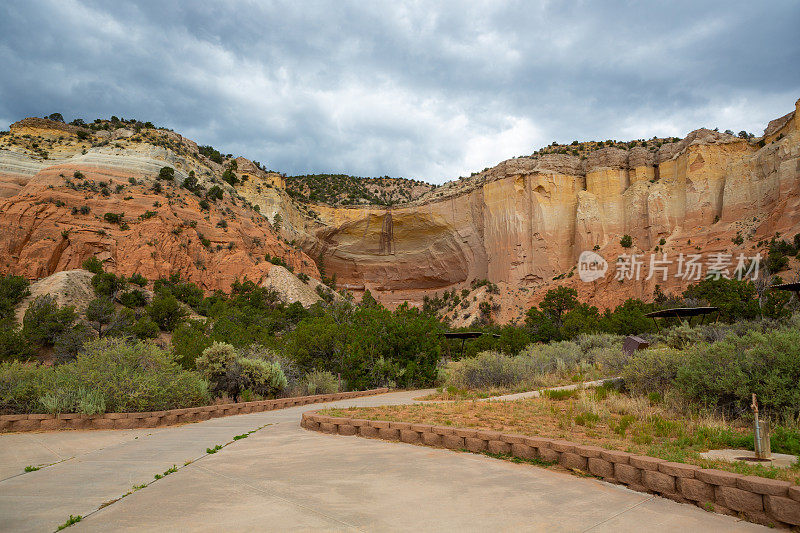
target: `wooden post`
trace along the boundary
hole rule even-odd
[[[762,448],[760,425],[759,420],[758,407],[755,393],[752,393],[752,402],[751,406],[753,410],[754,416],[754,445],[755,457],[759,459],[764,459],[764,452]]]

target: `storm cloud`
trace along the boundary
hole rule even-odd
[[[0,129],[21,118],[60,112],[68,119],[118,116],[148,120],[223,151],[261,161],[271,168],[293,174],[315,172],[402,176],[440,183],[557,141],[683,136],[698,126],[760,133],[768,121],[791,111],[800,91],[800,5],[796,2],[505,2],[143,2],[11,1],[0,3]]]

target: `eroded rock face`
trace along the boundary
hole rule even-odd
[[[238,175],[243,181],[234,188],[217,179],[226,167],[197,154],[197,145],[170,131],[161,143],[141,143],[127,131],[116,130],[112,144],[94,134],[93,142],[50,145],[49,159],[36,158],[23,151],[0,148],[0,270],[39,279],[61,270],[78,268],[84,259],[95,254],[121,275],[139,272],[151,279],[176,273],[208,290],[229,288],[234,279],[248,278],[262,283],[284,285],[289,271],[267,276],[273,265],[264,260],[265,253],[282,258],[298,272],[320,279],[318,264],[343,287],[358,293],[367,289],[385,304],[420,303],[427,293],[468,286],[473,280],[487,279],[500,286],[498,321],[517,319],[550,288],[558,284],[576,287],[580,298],[600,307],[615,306],[629,297],[651,298],[656,284],[669,293],[684,289],[688,281],[673,277],[620,283],[610,276],[585,284],[574,275],[577,260],[582,251],[594,250],[612,264],[620,253],[677,255],[702,252],[756,253],[757,243],[778,233],[793,236],[800,228],[800,100],[797,110],[769,124],[762,144],[701,128],[680,141],[626,150],[604,147],[583,158],[564,153],[515,158],[473,176],[435,188],[412,203],[392,208],[364,207],[350,208],[297,204],[289,197],[278,174],[265,172],[244,158],[237,159]],[[192,170],[204,188],[219,185],[225,198],[202,210],[197,196],[179,186]],[[21,128],[53,137],[78,134],[23,120]],[[90,182],[106,181],[107,195],[75,185],[74,171],[82,172]],[[175,168],[175,180],[154,193],[155,176],[164,164]],[[105,212],[124,213],[127,229],[103,220]],[[316,296],[292,279],[290,285],[310,303]],[[623,250],[619,238],[630,234],[635,246]],[[269,226],[280,215],[279,233]],[[744,240],[740,246],[731,241],[739,234]]]
[[[0,273],[20,274],[30,279],[40,279],[60,271],[79,268],[85,259],[94,256],[102,260],[106,269],[124,275],[139,273],[152,280],[177,274],[207,290],[229,290],[233,280],[246,278],[260,283],[273,266],[265,260],[266,254],[281,258],[297,272],[319,277],[314,261],[300,251],[283,242],[265,217],[250,208],[225,182],[216,184],[224,191],[223,199],[211,203],[207,210],[200,207],[201,198],[180,185],[192,170],[196,171],[199,181],[206,189],[211,187],[213,173],[188,156],[163,147],[130,143],[122,147],[110,146],[84,148],[80,145],[60,145],[49,159],[34,158],[19,151],[0,149]],[[162,191],[156,192],[158,170],[165,165],[175,168],[175,180],[157,182]],[[105,213],[120,214],[123,224],[107,221]],[[115,138],[128,139],[131,132],[117,129]],[[34,131],[30,123],[21,121],[26,131]]]
[[[434,290],[461,287],[476,279],[486,278],[504,287],[504,308],[516,308],[520,297],[534,301],[555,283],[574,285],[584,297],[603,307],[617,304],[631,296],[649,298],[658,280],[663,289],[682,290],[686,284],[682,279],[654,280],[623,284],[608,280],[604,283],[582,284],[575,278],[552,279],[570,272],[582,250],[595,250],[613,261],[622,252],[654,253],[656,247],[670,254],[722,251],[752,251],[754,242],[779,232],[791,235],[800,231],[800,135],[793,113],[780,119],[780,131],[771,123],[773,141],[764,146],[711,130],[698,129],[679,142],[665,143],[654,152],[638,146],[628,151],[608,147],[593,152],[583,161],[571,155],[556,154],[508,160],[470,179],[445,185],[414,204],[390,209],[355,209],[312,206],[320,220],[294,226],[299,243],[313,257],[322,256],[328,275],[335,273],[341,285],[357,291],[367,288],[383,302],[417,301]],[[635,248],[623,251],[618,242],[625,233],[632,236]],[[746,243],[737,247],[730,240],[743,231]],[[528,296],[516,293],[520,287],[529,291]],[[298,218],[287,209],[287,218]]]

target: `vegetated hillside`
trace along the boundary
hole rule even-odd
[[[427,192],[433,190],[435,186],[418,180],[385,176],[381,177],[359,177],[342,174],[313,174],[313,175],[286,176],[286,190],[292,198],[304,203],[320,203],[334,206],[347,205],[370,205],[389,206],[407,203],[417,199]]]
[[[271,225],[270,220],[238,194],[234,186],[248,180],[269,182],[269,175],[251,161],[224,156],[207,146],[201,150],[195,143],[171,131],[152,127],[150,123],[114,118],[87,125],[35,118],[22,120],[0,135],[0,251],[0,273],[20,274],[30,279],[42,278],[58,271],[79,268],[84,259],[94,256],[102,260],[106,269],[128,276],[137,272],[151,279],[177,274],[207,290],[229,289],[233,280],[246,278],[260,283],[274,263],[286,265],[295,272],[319,277],[314,261],[284,240]]]

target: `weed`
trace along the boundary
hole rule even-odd
[[[246,438],[253,433],[254,433],[259,430],[255,429],[257,430],[252,430],[240,435],[234,436],[233,439],[235,441],[240,440]]]
[[[158,480],[172,473],[177,472],[178,469],[176,465],[172,465],[174,466],[168,469],[162,474],[155,474],[154,479]]]
[[[633,415],[625,415],[620,418],[619,422],[615,424],[612,422],[610,426],[613,432],[619,435],[624,438],[627,430],[630,426],[636,419]]]
[[[559,401],[571,398],[575,396],[579,391],[575,389],[570,390],[564,389],[558,390],[543,390],[543,396],[551,400]]]
[[[599,415],[591,412],[586,412],[580,414],[575,417],[575,424],[588,427],[593,427],[600,419]]]
[[[74,516],[70,515],[68,519],[66,520],[64,524],[58,526],[57,530],[60,531],[75,524],[79,522],[83,519],[81,515]]]
[[[207,454],[213,454],[220,450],[223,446],[219,444],[212,448],[207,448],[206,451]]]
[[[35,471],[40,470],[40,467],[32,466],[33,465],[29,465],[24,468],[25,473],[26,472],[31,472]]]
[[[481,452],[484,455],[498,459],[505,460],[520,464],[522,463],[545,467],[553,466],[557,463],[552,461],[547,461],[537,458],[528,459],[519,457],[509,454]],[[463,449],[461,451],[467,451],[469,450]]]

